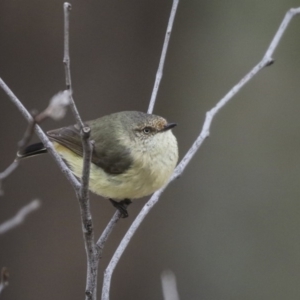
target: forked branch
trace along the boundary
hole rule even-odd
[[[96,244],[94,240],[92,221],[89,204],[88,190],[89,172],[92,149],[92,145],[89,139],[90,133],[90,129],[84,126],[74,102],[72,95],[72,88],[70,70],[69,43],[69,13],[72,6],[68,3],[64,3],[65,27],[65,40],[64,61],[66,73],[66,83],[69,94],[72,110],[78,125],[81,130],[84,153],[84,163],[82,179],[81,185],[59,156],[54,149],[52,144],[38,125],[34,126],[35,131],[49,152],[53,157],[61,170],[67,177],[77,194],[81,208],[82,224],[85,240],[88,264],[86,291],[86,299],[96,300],[96,288],[98,261],[101,256],[104,245],[109,235],[114,227],[120,216],[119,212],[116,212]],[[102,300],[109,300],[109,294],[112,274],[120,258],[137,229],[146,216],[157,202],[168,184],[181,174],[209,134],[211,124],[215,116],[233,97],[247,83],[263,68],[272,64],[273,60],[272,56],[288,25],[294,16],[300,13],[300,8],[296,8],[288,11],[265,54],[261,61],[237,84],[207,113],[201,132],[189,150],[176,168],[167,185],[154,193],[138,215],[125,235],[113,256],[105,272],[102,293]],[[148,111],[152,113],[160,82],[170,35],[178,3],[178,0],[174,0],[159,66]],[[32,117],[22,104],[3,81],[0,77],[0,85],[28,122],[33,122]]]
[[[43,143],[47,150],[54,159],[62,172],[67,178],[74,189],[75,191],[79,191],[80,187],[81,186],[79,182],[64,162],[60,156],[55,150],[53,146],[53,145],[40,127],[41,126],[35,125],[34,130],[35,128],[35,132],[39,138]],[[33,121],[32,117],[28,111],[21,102],[15,95],[2,79],[0,77],[0,86],[8,96],[9,98],[12,102],[18,109],[25,119],[30,123],[34,122]]]
[[[90,138],[91,131],[89,127],[84,125],[74,101],[72,94],[73,93],[70,68],[69,39],[69,19],[71,8],[71,4],[66,2],[64,4],[64,55],[63,62],[65,66],[66,86],[69,93],[70,106],[81,133],[83,152],[83,167],[81,181],[81,186],[77,196],[80,206],[83,233],[87,258],[87,266],[86,295],[86,299],[95,300],[96,296],[97,271],[98,267],[96,245],[95,246],[92,218],[90,209],[89,190],[89,183],[90,167],[93,148]]]
[[[109,300],[109,294],[112,274],[116,266],[135,232],[152,208],[158,201],[161,195],[168,185],[171,182],[179,176],[184,170],[204,141],[209,135],[210,127],[214,117],[248,82],[263,68],[272,64],[274,61],[272,57],[274,52],[278,45],[287,27],[294,16],[300,13],[300,6],[299,8],[291,9],[287,12],[281,24],[261,61],[232,88],[211,110],[206,113],[206,117],[201,132],[191,147],[176,168],[168,184],[153,194],[149,201],[145,205],[132,224],[123,238],[105,271],[102,294],[102,300]]]

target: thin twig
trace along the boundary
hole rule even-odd
[[[69,17],[72,7],[70,3],[65,2],[64,5],[64,56],[63,61],[65,65],[65,69],[66,83],[68,89],[72,88],[71,87],[71,83],[70,66],[69,47]]]
[[[104,273],[103,285],[102,290],[102,300],[109,300],[109,295],[111,280],[112,275],[115,268],[131,239],[135,232],[151,209],[155,205],[158,200],[160,196],[167,186],[167,185],[162,188],[153,194],[149,201],[147,202],[133,222],[120,243],[106,269]]]
[[[32,117],[32,122],[29,122],[26,130],[22,138],[18,143],[19,152],[20,151],[22,151],[27,145],[31,139],[33,135],[34,131],[35,124],[38,123],[35,118],[37,114],[37,112],[35,111],[31,113]]]
[[[149,105],[147,113],[150,114],[153,112],[154,107],[158,91],[163,74],[163,70],[167,51],[171,34],[175,17],[179,1],[180,0],[173,0],[173,2],[169,19],[164,42],[162,51],[158,68],[154,85]]]
[[[10,175],[15,169],[17,167],[19,163],[18,161],[15,161],[9,165],[1,174],[0,172],[0,181],[4,179]]]
[[[38,125],[35,125],[35,131],[38,136],[46,148],[47,150],[54,159],[59,167],[59,168],[67,178],[74,189],[75,191],[79,191],[80,187],[80,183],[79,182],[64,162],[60,156],[55,150],[53,146],[53,145],[49,139]],[[28,122],[32,122],[32,117],[28,111],[20,101],[2,79],[0,77],[0,86],[8,96],[15,106],[16,106],[23,116]]]
[[[34,133],[35,129],[35,125],[40,123],[49,117],[54,118],[52,119],[58,120],[64,117],[66,110],[65,106],[69,103],[69,97],[65,98],[65,92],[61,92],[52,97],[48,106],[43,112],[39,113],[35,110],[31,112],[31,121],[29,121],[27,128],[22,138],[18,143],[19,152],[22,152],[28,144],[32,137]],[[2,185],[2,181],[10,175],[19,165],[18,159],[16,159],[4,172],[0,173],[0,196],[4,195],[4,191],[1,189]],[[65,91],[68,93],[69,95],[69,91]]]
[[[95,246],[96,254],[95,256],[92,256],[93,260],[93,264],[87,267],[94,271],[89,273],[93,274],[93,278],[88,279],[91,283],[91,287],[89,287],[94,289],[93,293],[89,291],[91,290],[86,290],[86,295],[92,298],[94,294],[96,298],[97,288],[97,281],[96,283],[97,278],[99,261],[102,257],[104,246],[110,234],[114,228],[116,224],[121,217],[121,213],[117,210],[114,215],[105,229],[101,235]]]
[[[4,193],[3,188],[2,190],[2,186],[4,179],[5,179],[19,166],[19,162],[16,160],[12,162],[4,171],[0,173],[0,195],[1,197]]]
[[[26,130],[22,139],[18,143],[19,151],[21,151],[27,146],[33,135],[34,131],[35,125],[40,123],[49,117],[55,120],[60,120],[65,116],[66,112],[66,106],[70,104],[69,90],[60,92],[53,96],[50,100],[49,104],[45,110],[39,113],[34,110],[31,114],[32,118],[32,122],[29,122],[28,126]]]
[[[77,196],[80,205],[82,225],[87,259],[87,275],[85,295],[86,293],[86,299],[92,300],[96,300],[97,284],[98,261],[95,241],[94,240],[94,233],[92,220],[92,216],[90,211],[89,190],[89,185],[90,167],[93,148],[90,138],[91,131],[89,127],[85,126],[81,118],[72,96],[73,91],[72,86],[70,67],[69,40],[69,19],[71,8],[71,4],[66,2],[64,4],[64,55],[63,62],[65,66],[66,84],[67,89],[69,90],[70,106],[81,133],[83,152],[83,167],[81,181],[81,187]]]
[[[8,220],[1,224],[0,225],[0,234],[3,234],[21,224],[28,215],[39,208],[41,204],[40,200],[36,200],[38,199],[32,201],[19,210],[17,214],[12,218]]]
[[[34,133],[35,129],[35,125],[40,123],[49,117],[53,118],[55,120],[59,120],[65,116],[66,110],[66,106],[69,102],[69,97],[66,98],[65,93],[69,94],[69,90],[64,92],[60,92],[52,97],[48,106],[45,110],[39,113],[35,110],[31,112],[31,121],[29,121],[27,128],[22,138],[18,143],[19,152],[23,151],[30,141]],[[1,189],[2,185],[2,181],[12,173],[19,165],[19,160],[15,158],[15,160],[4,172],[0,173],[0,196],[4,195],[4,191]]]
[[[248,82],[263,68],[272,64],[273,60],[272,56],[282,36],[291,20],[295,15],[300,14],[300,7],[295,9],[290,9],[286,14],[281,24],[265,54],[261,61],[237,84],[209,111],[206,113],[206,117],[200,134],[189,150],[176,168],[168,184],[153,194],[149,201],[145,205],[132,224],[123,238],[104,273],[104,277],[102,295],[102,300],[109,300],[109,294],[112,274],[119,260],[135,232],[151,209],[157,202],[163,192],[170,182],[177,178],[184,170],[204,141],[209,135],[209,130],[213,119],[223,106],[229,102],[241,89]]]
[[[22,138],[18,143],[19,152],[20,151],[22,151],[28,143],[32,137],[34,132],[34,129],[36,122],[34,118],[34,116],[32,116],[33,118],[32,122],[29,122],[26,130]],[[1,173],[0,174],[0,196],[2,196],[4,195],[4,191],[2,188],[2,184],[4,179],[5,179],[16,170],[19,165],[19,162],[16,158],[9,166],[8,168]]]
[[[73,93],[71,77],[70,66],[69,44],[69,18],[72,7],[70,3],[65,2],[64,5],[64,56],[63,61],[65,68],[66,84],[67,90],[69,90],[70,103],[71,109],[75,118],[77,123],[81,129],[85,126],[84,125],[74,101],[72,94]]]
[[[37,111],[33,111],[31,114],[32,118],[32,122],[29,122],[29,123],[25,132],[22,138],[18,143],[19,152],[20,151],[21,151],[27,146],[31,139],[34,133],[35,126],[36,124],[40,124],[43,121],[48,118],[48,115],[43,112],[39,113]]]
[[[96,300],[97,286],[98,263],[96,246],[95,244],[92,217],[90,209],[89,192],[89,180],[90,168],[92,153],[93,148],[89,139],[90,133],[90,127],[84,127],[82,131],[83,155],[83,169],[81,181],[82,182],[80,191],[78,196],[77,194],[80,205],[83,235],[84,235],[85,246],[87,257],[87,274],[86,289],[85,291],[86,295],[86,299]]]
[[[11,100],[17,107],[25,118],[31,125],[29,134],[26,135],[26,141],[28,140],[28,136],[31,136],[32,130],[34,128],[37,134],[47,149],[54,158],[61,170],[69,180],[75,191],[80,204],[83,231],[88,263],[86,290],[86,299],[96,300],[96,289],[97,277],[98,259],[96,245],[94,241],[94,237],[91,213],[90,214],[89,194],[88,190],[89,184],[89,176],[92,151],[92,144],[89,139],[90,135],[90,128],[84,125],[80,117],[72,96],[72,90],[70,70],[69,41],[69,13],[72,6],[68,3],[64,3],[65,30],[64,43],[64,60],[66,75],[66,82],[71,108],[81,132],[84,156],[83,159],[83,171],[81,180],[82,184],[81,185],[69,169],[55,150],[51,142],[26,109],[0,77],[0,86],[4,90]]]
[[[110,234],[121,217],[121,215],[120,211],[117,210],[108,224],[105,229],[102,233],[96,244],[97,248],[97,253],[98,259],[101,259],[103,251],[104,246]]]
[[[175,275],[172,271],[168,270],[166,270],[161,274],[162,288],[163,292],[164,300],[178,300],[180,299],[177,288],[176,279]]]

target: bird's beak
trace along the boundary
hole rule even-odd
[[[166,124],[162,130],[162,131],[166,131],[171,129],[175,127],[176,126],[178,125],[175,123],[169,123],[167,124]]]

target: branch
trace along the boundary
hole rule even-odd
[[[22,139],[18,142],[19,152],[25,149],[32,137],[34,133],[35,124],[39,124],[46,119],[50,117],[55,120],[60,120],[65,116],[67,109],[68,104],[69,106],[69,91],[64,91],[58,93],[51,98],[49,104],[45,110],[39,113],[35,110],[31,113],[32,118],[32,122],[29,122],[28,126],[26,130]]]
[[[35,131],[38,136],[43,143],[47,150],[54,159],[59,167],[59,168],[67,178],[74,189],[77,192],[80,188],[80,184],[76,178],[64,162],[60,156],[55,150],[52,144],[49,139],[38,125],[35,125]],[[29,123],[33,121],[32,117],[28,111],[5,83],[0,77],[0,86],[8,96],[15,106],[16,106],[23,116]]]
[[[19,162],[16,160],[12,162],[4,171],[0,173],[0,195],[1,197],[4,193],[3,189],[2,188],[2,184],[4,180],[5,179],[19,166]]]
[[[97,248],[97,253],[98,259],[100,259],[102,258],[102,254],[105,243],[107,240],[110,234],[114,228],[116,224],[121,217],[121,215],[120,211],[117,210],[112,218],[106,227],[102,234],[98,240],[96,244]]]
[[[12,229],[16,227],[21,224],[30,213],[36,210],[40,207],[41,203],[40,200],[34,200],[30,202],[30,203],[26,205],[21,209],[19,211],[14,217],[1,224],[0,225],[0,234],[3,234]]]
[[[173,272],[169,270],[165,270],[161,275],[162,287],[164,298],[164,300],[178,300],[180,299],[179,296],[177,289],[176,280],[176,278]]]
[[[83,174],[83,182],[87,182],[81,185],[57,152],[55,150],[52,143],[39,126],[36,123],[34,127],[36,133],[58,165],[63,174],[65,175],[71,184],[75,191],[80,203],[82,220],[84,236],[85,236],[85,243],[87,251],[88,261],[88,269],[87,284],[86,295],[87,293],[87,299],[96,299],[96,290],[97,268],[98,263],[96,258],[97,256],[93,233],[91,216],[89,206],[89,201],[86,207],[80,199],[86,199],[80,195],[87,195],[88,185],[88,177],[90,164],[86,162],[91,160],[90,159],[91,154],[85,156],[84,163]],[[26,120],[31,124],[33,123],[33,119],[28,111],[0,77],[0,86],[19,110]],[[82,131],[85,135],[89,135],[87,127],[84,127]],[[92,294],[94,298],[90,298]]]
[[[165,38],[158,68],[154,85],[149,105],[147,113],[150,114],[153,112],[158,90],[160,85],[161,79],[163,75],[163,70],[167,51],[171,34],[175,17],[179,1],[180,0],[173,0],[173,3],[171,11],[167,28],[165,36]]]
[[[90,212],[89,189],[89,181],[90,169],[92,153],[93,148],[89,139],[90,133],[90,128],[85,126],[82,130],[83,156],[83,168],[81,182],[82,182],[79,194],[77,196],[79,201],[81,214],[82,226],[83,233],[87,258],[87,277],[85,295],[86,293],[86,299],[96,300],[97,285],[98,263],[96,247],[94,239],[94,234],[91,211]]]
[[[63,61],[65,68],[66,84],[67,90],[69,90],[70,103],[71,109],[78,125],[81,130],[84,126],[73,98],[72,95],[73,92],[72,87],[70,68],[70,64],[69,45],[69,17],[72,7],[70,3],[65,2],[64,5],[64,56]]]
[[[167,186],[167,185],[162,188],[153,194],[149,201],[145,205],[140,212],[126,233],[118,247],[115,252],[104,273],[104,276],[102,292],[102,300],[109,300],[109,295],[111,280],[112,275],[114,270],[122,255],[130,241],[135,232],[151,209],[156,203],[159,199],[160,196]]]
[[[20,151],[22,151],[27,145],[31,139],[33,135],[34,131],[34,125],[38,123],[35,118],[37,114],[37,112],[35,111],[31,113],[32,118],[32,122],[28,123],[27,129],[26,130],[22,138],[18,143],[19,152]]]
[[[90,138],[91,131],[89,127],[84,125],[81,118],[72,96],[72,85],[70,67],[69,42],[69,19],[71,8],[71,4],[66,2],[64,4],[64,55],[63,62],[65,66],[66,84],[67,90],[69,90],[69,94],[70,106],[81,133],[83,152],[83,167],[81,181],[81,186],[77,197],[79,201],[81,214],[82,226],[83,233],[87,258],[87,271],[86,292],[85,290],[86,299],[96,300],[97,283],[98,261],[92,221],[92,216],[90,211],[89,192],[89,187],[90,167],[93,148]]]
[[[70,67],[69,42],[69,17],[71,6],[69,3],[64,3],[64,58],[63,60],[65,67],[67,92],[62,92],[54,96],[50,101],[50,103],[46,110],[40,114],[38,120],[30,115],[26,109],[0,77],[0,86],[6,93],[28,122],[29,126],[21,142],[21,146],[24,147],[30,139],[34,129],[37,134],[50,154],[52,155],[61,170],[66,176],[75,190],[80,206],[82,225],[87,256],[87,271],[86,294],[86,299],[96,300],[96,289],[98,265],[99,257],[94,238],[92,218],[90,211],[89,194],[89,180],[90,168],[93,146],[90,137],[91,130],[82,121],[72,96],[72,89]],[[48,138],[44,133],[40,127],[36,124],[40,118],[43,119],[49,116],[55,119],[63,117],[65,113],[65,108],[69,104],[79,127],[82,139],[83,151],[83,170],[82,172],[81,185],[78,181],[56,151]],[[1,174],[3,179],[14,170],[19,162],[15,162],[6,170]],[[100,249],[103,249],[104,244],[109,234],[114,226],[108,228],[104,233]],[[69,101],[65,99],[68,97]]]
[[[38,136],[54,159],[71,184],[75,191],[80,204],[82,223],[88,262],[86,297],[93,300],[96,299],[96,292],[97,270],[98,264],[96,246],[94,240],[92,221],[90,210],[89,197],[88,191],[90,164],[92,152],[92,145],[89,139],[90,133],[90,128],[85,126],[82,122],[72,96],[72,91],[70,71],[69,44],[69,12],[72,6],[68,3],[64,3],[65,28],[64,45],[64,60],[66,75],[66,83],[68,91],[69,102],[77,123],[81,131],[84,154],[83,165],[82,184],[80,184],[76,178],[64,162],[60,156],[55,150],[51,142],[40,127],[36,123],[32,116],[0,77],[0,86],[9,97],[29,123],[29,134],[25,134],[26,141],[28,141],[33,128]],[[67,102],[63,100],[65,99],[62,91],[60,99],[52,99],[49,106],[42,114],[46,114],[56,119],[65,114],[63,108]],[[11,169],[17,165],[18,164],[13,164]],[[57,104],[61,105],[59,108]]]
[[[157,202],[163,192],[170,182],[179,177],[204,141],[209,136],[209,132],[212,121],[215,116],[221,109],[226,104],[259,72],[263,68],[270,65],[274,62],[272,56],[288,25],[294,16],[300,13],[300,7],[295,9],[290,9],[286,14],[281,24],[265,54],[261,61],[232,88],[211,110],[206,113],[206,117],[200,134],[174,171],[174,172],[170,179],[168,184],[153,194],[149,201],[145,205],[132,224],[123,238],[104,273],[104,278],[102,294],[102,300],[109,300],[109,293],[112,274],[119,260],[135,232],[151,209]]]
[[[54,120],[58,120],[64,117],[66,113],[66,107],[69,103],[69,96],[66,97],[66,93],[69,94],[69,91],[64,91],[65,92],[60,92],[52,97],[48,106],[43,112],[39,113],[36,111],[31,112],[31,121],[29,121],[27,128],[22,138],[18,143],[19,152],[22,152],[28,144],[32,137],[35,129],[35,125],[40,123],[49,117],[53,118]],[[19,160],[15,158],[15,160],[4,172],[0,173],[0,197],[5,193],[2,189],[1,191],[2,181],[10,175],[19,165]],[[9,89],[6,87],[7,91]]]

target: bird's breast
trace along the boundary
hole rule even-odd
[[[139,144],[131,147],[132,164],[129,169],[122,173],[122,174],[103,176],[103,171],[92,164],[90,186],[91,190],[100,195],[114,199],[134,199],[143,197],[151,194],[166,184],[173,172],[178,160],[178,150],[176,138],[174,136],[171,131],[160,134],[157,134],[156,139],[152,139],[149,143]]]
[[[131,149],[132,161],[131,167],[120,174],[113,175],[106,173],[103,169],[91,162],[90,177],[90,190],[99,195],[117,200],[121,200],[126,198],[131,199],[140,198],[151,194],[166,184],[172,174],[178,159],[178,151],[176,139],[170,131],[159,135],[157,139],[152,141],[152,143],[143,145],[143,147],[134,147]],[[54,143],[56,149],[67,162],[73,172],[77,177],[81,177],[82,169],[82,157],[76,154],[58,143]]]

